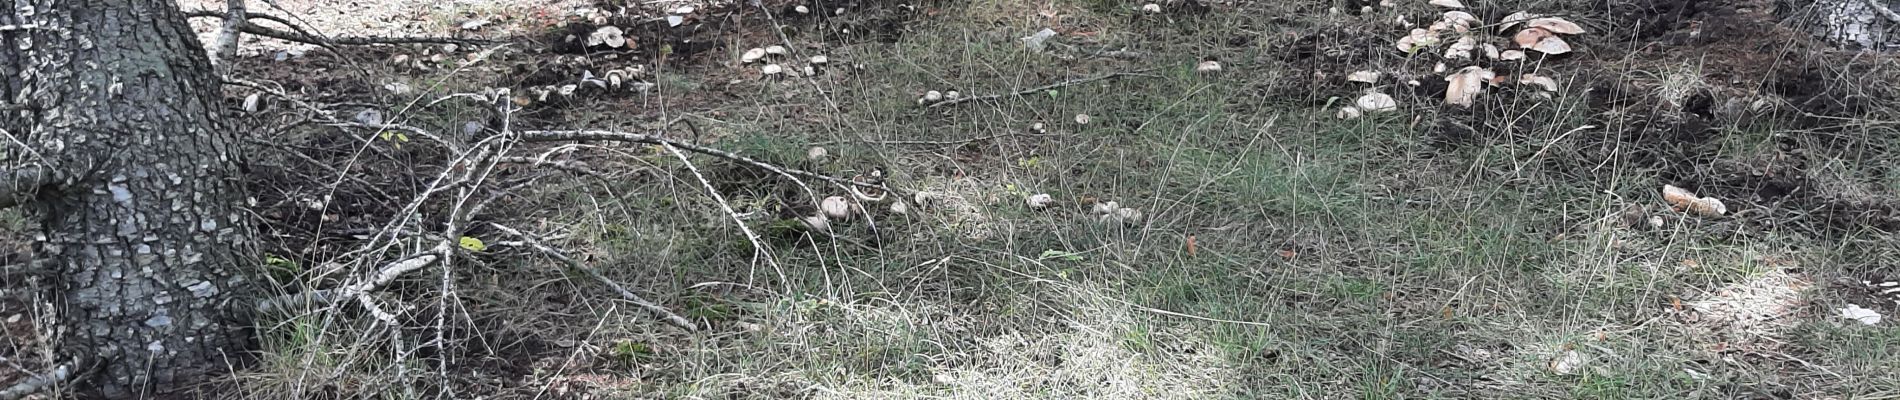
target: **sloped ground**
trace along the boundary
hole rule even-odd
[[[1439,51],[1407,56],[1391,42],[1441,15],[1425,2],[1161,2],[1162,13],[1110,1],[660,3],[279,3],[326,33],[351,35],[418,34],[516,38],[506,47],[381,46],[274,56],[292,45],[251,42],[240,73],[351,114],[365,107],[452,138],[468,123],[493,124],[498,116],[478,105],[431,101],[447,94],[507,86],[526,104],[513,127],[654,130],[786,165],[850,177],[880,169],[903,194],[864,206],[875,221],[834,221],[831,235],[807,232],[796,220],[816,207],[800,188],[776,176],[703,156],[693,161],[769,248],[762,258],[689,172],[666,152],[635,146],[584,146],[551,153],[601,174],[604,180],[555,174],[485,217],[560,238],[557,244],[709,329],[689,333],[670,327],[488,230],[470,233],[495,244],[453,271],[455,290],[445,295],[430,272],[384,297],[413,307],[407,328],[392,330],[354,312],[300,316],[264,326],[264,360],[205,390],[219,398],[408,398],[446,391],[459,398],[1774,398],[1886,398],[1900,386],[1900,337],[1889,322],[1868,326],[1836,316],[1850,302],[1893,315],[1893,304],[1864,295],[1856,280],[1894,273],[1900,175],[1888,161],[1899,139],[1893,55],[1832,48],[1783,23],[1804,10],[1766,1],[1470,1],[1468,12],[1486,22],[1520,10],[1567,17],[1589,32],[1569,39],[1575,52],[1519,64],[1480,59],[1448,62],[1554,77],[1560,89],[1549,95],[1511,84],[1488,89],[1470,108],[1445,105]],[[320,282],[325,263],[350,249],[352,232],[380,227],[445,153],[429,143],[299,126],[258,135],[309,160],[260,145],[253,181],[278,263],[287,282]],[[1670,209],[1658,192],[1668,183],[1725,201],[1729,214],[1701,216]],[[1341,120],[1336,111],[1369,89],[1394,96],[1398,110]],[[624,29],[632,46],[616,50],[583,44],[602,25]],[[588,90],[581,77],[636,69],[622,90]],[[998,99],[930,108],[917,104],[927,90]],[[456,304],[440,349],[433,346],[436,301]],[[1018,90],[1127,71],[1138,73],[1016,96]],[[1109,200],[1139,211],[1140,218],[1101,217],[1093,208]],[[1046,27],[1056,31],[1043,52],[1026,51],[1020,39]],[[745,64],[746,50],[790,43],[788,54]],[[1374,86],[1344,80],[1360,69],[1384,74]],[[1054,204],[1033,209],[1024,200],[1044,192]],[[14,340],[12,354],[31,354],[36,342]],[[304,204],[320,197],[337,206],[314,212]],[[1223,65],[1217,74],[1194,71],[1206,59]],[[691,5],[674,27],[666,15]],[[766,62],[789,73],[762,75]]]

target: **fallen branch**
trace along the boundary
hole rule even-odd
[[[926,108],[937,108],[970,102],[994,100],[1004,97],[1028,95],[1065,87],[1106,80],[1127,76],[1138,76],[1160,68],[1156,67],[1141,70],[1113,73],[1091,77],[1064,81],[1010,93],[967,97],[947,100],[930,104]]]
[[[1891,22],[1896,24],[1900,24],[1900,14],[1887,7],[1877,0],[1862,0],[1865,4],[1887,19]]]
[[[55,385],[69,381],[75,377],[77,368],[76,363],[68,363],[60,365],[49,371],[41,374],[37,374],[24,379],[13,385],[0,390],[0,400],[16,400],[47,389]]]
[[[227,7],[224,17],[225,21],[220,25],[217,40],[211,61],[214,66],[219,68],[220,74],[225,74],[229,69],[226,63],[236,56],[241,27],[247,24],[248,13],[246,9],[246,0],[227,0]]]
[[[531,247],[544,254],[564,264],[569,268],[583,273],[598,281],[612,289],[625,299],[648,311],[657,315],[670,324],[680,327],[689,331],[694,331],[698,329],[693,323],[663,307],[653,303],[647,300],[618,283],[606,277],[598,271],[577,261],[558,250],[541,243],[538,239],[521,231],[502,225],[491,222],[487,224],[505,233],[519,237]]]
[[[268,298],[258,301],[255,305],[256,310],[263,313],[272,313],[314,305],[327,305],[351,300],[388,284],[404,274],[425,268],[441,260],[443,254],[451,250],[447,241],[443,241],[430,250],[403,258],[384,266],[365,281],[340,288],[310,291]]]
[[[782,283],[787,281],[782,269],[776,262],[766,246],[762,244],[758,235],[749,228],[745,222],[717,190],[678,148],[670,145],[662,144],[664,148],[670,152],[678,159],[682,161],[712,197],[739,228],[753,247],[755,251],[754,257],[762,256],[773,268]]]
[[[256,13],[247,13],[248,19],[261,19],[281,23],[295,31],[285,31],[267,27],[246,21],[239,26],[239,31],[243,33],[274,38],[288,41],[318,45],[366,45],[389,44],[490,44],[496,41],[483,39],[444,37],[394,37],[372,36],[348,37],[327,37],[311,33],[282,18]],[[224,13],[216,11],[200,10],[185,13],[187,17],[226,17]]]
[[[526,142],[591,141],[612,141],[672,146],[682,150],[723,158],[784,176],[816,179],[839,185],[864,187],[880,189],[889,192],[895,192],[880,183],[860,182],[802,170],[782,167],[774,164],[764,162],[723,150],[666,138],[654,135],[598,130],[544,130],[542,131],[524,131],[516,132],[518,138]]]

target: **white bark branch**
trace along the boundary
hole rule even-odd
[[[258,312],[271,313],[313,305],[326,305],[354,299],[390,283],[405,274],[422,269],[434,264],[442,259],[442,255],[451,250],[447,241],[443,241],[433,248],[422,253],[406,257],[386,265],[363,281],[340,288],[318,290],[263,299],[256,303],[255,308]]]
[[[860,182],[792,168],[787,168],[764,162],[727,151],[662,137],[656,135],[598,130],[541,130],[515,132],[523,142],[590,141],[613,141],[650,144],[665,144],[687,151],[726,159],[788,177],[800,177],[816,179],[839,185],[874,188],[893,193],[891,188],[878,183]]]
[[[1891,22],[1896,24],[1900,24],[1900,14],[1887,7],[1878,0],[1862,0],[1865,4],[1887,19]]]
[[[246,10],[246,0],[227,0],[227,6],[223,22],[220,27],[214,52],[211,57],[212,65],[221,71],[228,70],[227,63],[236,56],[241,28],[248,23],[248,14]]]
[[[670,152],[687,167],[702,185],[707,192],[739,228],[753,247],[755,251],[755,264],[757,257],[762,257],[774,270],[781,282],[787,282],[783,269],[779,266],[766,246],[762,244],[758,235],[749,228],[745,222],[718,191],[715,187],[678,148],[667,144],[661,145]]]

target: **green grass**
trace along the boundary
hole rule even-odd
[[[1149,53],[1140,61],[1065,61],[1023,51],[1016,39],[1040,28],[1016,2],[989,1],[945,8],[950,17],[919,22],[898,41],[831,49],[865,70],[822,76],[823,96],[801,79],[731,84],[731,101],[690,112],[714,133],[709,142],[765,161],[843,175],[883,168],[893,186],[957,199],[914,207],[908,216],[878,212],[877,231],[860,221],[839,224],[838,238],[802,234],[779,210],[809,207],[797,188],[779,177],[697,156],[695,162],[756,230],[767,233],[762,256],[679,163],[666,154],[626,149],[622,167],[655,172],[618,182],[577,184],[548,192],[550,208],[527,213],[566,233],[612,275],[711,329],[684,335],[606,300],[590,282],[535,283],[534,290],[585,297],[575,315],[550,316],[538,339],[582,340],[575,357],[605,359],[588,371],[643,379],[622,390],[665,398],[1724,398],[1773,391],[1822,396],[1891,393],[1900,338],[1888,327],[1844,326],[1830,316],[1841,295],[1825,281],[1847,270],[1838,261],[1889,257],[1877,233],[1848,240],[1780,229],[1716,236],[1722,221],[1672,216],[1664,229],[1622,227],[1615,213],[1634,203],[1658,210],[1658,170],[1595,158],[1634,122],[1599,115],[1582,95],[1498,100],[1515,118],[1453,145],[1432,142],[1428,127],[1472,117],[1451,109],[1409,103],[1402,112],[1341,121],[1319,103],[1357,90],[1303,85],[1308,76],[1265,53],[1282,33],[1246,13],[1164,22],[1141,20],[1115,2],[1057,3],[1081,11],[1071,22],[1100,32],[1087,47],[1129,47]],[[1671,301],[1714,301],[1786,269],[1816,281],[1789,300],[1802,303],[1770,340],[1751,340]],[[1152,68],[1141,75],[929,111],[914,102],[927,89],[987,95],[1104,73]],[[1715,158],[1739,158],[1774,148],[1775,127],[1723,127],[1728,135],[1708,148]],[[1146,216],[1136,225],[1100,223],[1084,198],[1137,207]],[[661,90],[685,94],[727,87],[726,77],[661,75]],[[1843,168],[1864,177],[1883,196],[1900,192],[1894,173]],[[1570,374],[1551,371],[1551,362],[1570,349],[1585,355],[1586,365]],[[1214,53],[1229,64],[1222,74],[1196,74],[1192,62]],[[1059,199],[1049,210],[1030,210],[1021,199],[1037,192]],[[316,353],[293,331],[275,350]],[[803,158],[809,146],[824,145],[833,157],[816,163]],[[1325,16],[1293,16],[1288,26],[1329,23]],[[1686,86],[1685,70],[1649,73]],[[844,194],[811,181],[819,196]],[[1754,353],[1718,350],[1732,341]]]

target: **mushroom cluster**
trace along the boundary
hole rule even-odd
[[[1444,74],[1443,79],[1448,83],[1444,99],[1447,104],[1469,107],[1487,88],[1510,83],[1538,90],[1538,95],[1547,96],[1558,91],[1560,86],[1555,78],[1530,72],[1502,75],[1486,65],[1499,62],[1515,62],[1522,66],[1538,53],[1546,57],[1570,53],[1573,49],[1564,37],[1585,34],[1586,30],[1579,25],[1561,18],[1519,11],[1504,17],[1495,25],[1495,32],[1489,31],[1481,18],[1461,10],[1466,7],[1458,0],[1428,0],[1429,4],[1447,9],[1434,21],[1424,27],[1414,28],[1393,42],[1397,49],[1411,55],[1430,55],[1440,60],[1432,69],[1432,74]],[[1347,81],[1373,85],[1352,103],[1341,108],[1338,113],[1339,118],[1353,118],[1365,113],[1396,109],[1396,102],[1388,95],[1375,91],[1382,75],[1376,71],[1359,71],[1347,75]],[[1401,15],[1396,22],[1403,26],[1415,26]],[[1413,80],[1404,83],[1415,86],[1420,83]]]

